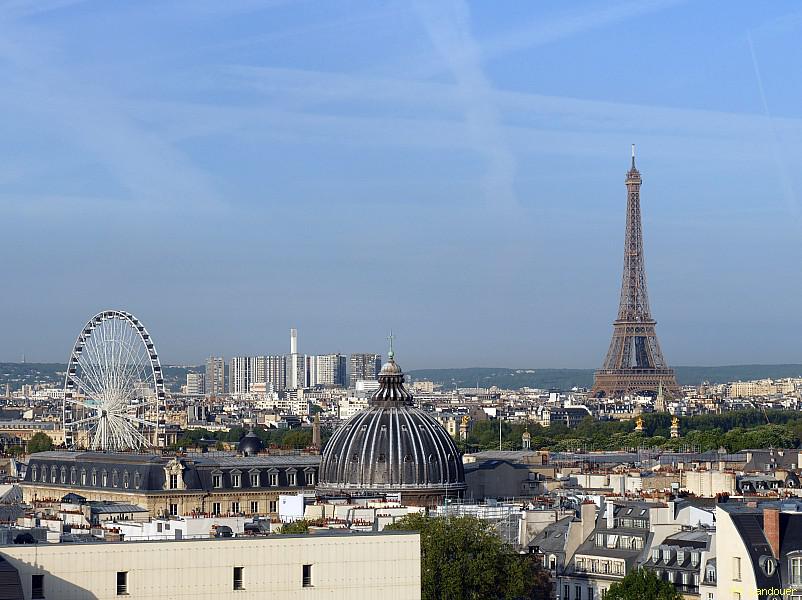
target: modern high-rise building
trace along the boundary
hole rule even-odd
[[[251,358],[251,384],[256,384],[267,383],[271,384],[274,391],[284,391],[287,387],[287,358],[283,355],[274,355],[270,356],[259,356]]]
[[[251,357],[242,357],[233,357],[230,362],[229,375],[229,391],[233,394],[249,393],[251,382]]]
[[[186,376],[186,393],[190,395],[203,395],[205,392],[205,377],[203,373],[188,373]]]
[[[225,392],[225,363],[223,357],[209,357],[206,362],[205,381],[205,394],[208,396],[222,396]]]
[[[347,359],[345,355],[337,353],[317,356],[310,356],[308,361],[309,367],[308,372],[310,373],[309,380],[310,387],[315,385],[330,386],[341,386],[345,387],[347,382]]]
[[[381,369],[381,354],[375,354],[355,353],[350,355],[349,362],[349,387],[354,388],[357,380],[373,380],[377,379],[378,374]]]
[[[297,329],[293,328],[290,331],[290,353],[287,358],[287,363],[286,367],[287,371],[286,382],[287,389],[300,389],[309,386],[307,363],[306,357],[298,353],[298,338]]]

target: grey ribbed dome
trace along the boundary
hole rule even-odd
[[[403,387],[404,375],[391,354],[378,377],[380,386],[370,399],[368,408],[354,415],[337,430],[324,449],[320,467],[318,488],[325,491],[390,493],[397,492],[429,494],[454,495],[465,489],[464,474],[461,456],[450,436],[442,426],[427,413],[414,407],[411,394]]]
[[[264,443],[252,430],[239,441],[237,451],[245,456],[256,455],[264,449]]]

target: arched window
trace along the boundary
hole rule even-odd
[[[106,487],[108,484],[108,474],[106,470],[104,469],[101,474],[101,486]]]
[[[126,489],[130,488],[129,487],[129,475],[128,471],[124,471],[123,474],[123,487]]]
[[[75,467],[71,467],[70,472],[70,482],[73,486],[77,481],[77,470]]]
[[[118,471],[115,468],[112,472],[112,484],[114,488],[118,487],[119,483]]]
[[[80,481],[82,486],[86,486],[87,480],[87,476],[86,469],[82,468],[80,472]]]
[[[134,487],[139,490],[141,483],[141,476],[139,472],[137,470],[134,475]]]
[[[37,466],[32,466],[31,471],[31,481],[35,481],[34,482],[38,480],[38,470]]]
[[[97,471],[96,469],[92,469],[91,476],[91,485],[96,487],[98,483],[97,478]]]
[[[66,483],[66,467],[62,466],[60,470],[60,481],[62,484]]]
[[[57,480],[57,469],[55,465],[51,466],[51,482],[56,484]]]

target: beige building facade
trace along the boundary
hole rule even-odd
[[[176,600],[182,598],[197,600],[254,599],[291,600],[295,599],[360,600],[419,600],[421,593],[419,534],[406,532],[375,534],[316,535],[172,541],[2,546],[0,553],[19,573],[25,600],[31,599],[34,585],[43,592],[40,597],[50,600],[109,600],[123,595],[134,600]]]

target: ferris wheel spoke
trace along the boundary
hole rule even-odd
[[[96,396],[99,401],[102,394],[102,392],[100,392],[104,387],[101,377],[94,363],[91,362],[91,358],[87,356],[85,361],[79,362],[79,366],[81,367],[81,377],[92,383],[90,388],[96,390]]]
[[[69,424],[73,427],[87,423],[91,423],[96,421],[101,418],[98,414],[93,416],[74,421]]]
[[[126,415],[124,418],[128,421],[133,422],[144,425],[149,426],[156,427],[157,423],[140,418],[129,415]]]
[[[100,402],[102,395],[99,387],[96,387],[96,383],[92,381],[85,381],[79,376],[75,375],[72,379],[78,386],[81,389],[88,395],[97,401]],[[84,405],[88,407],[97,408],[97,406]]]

